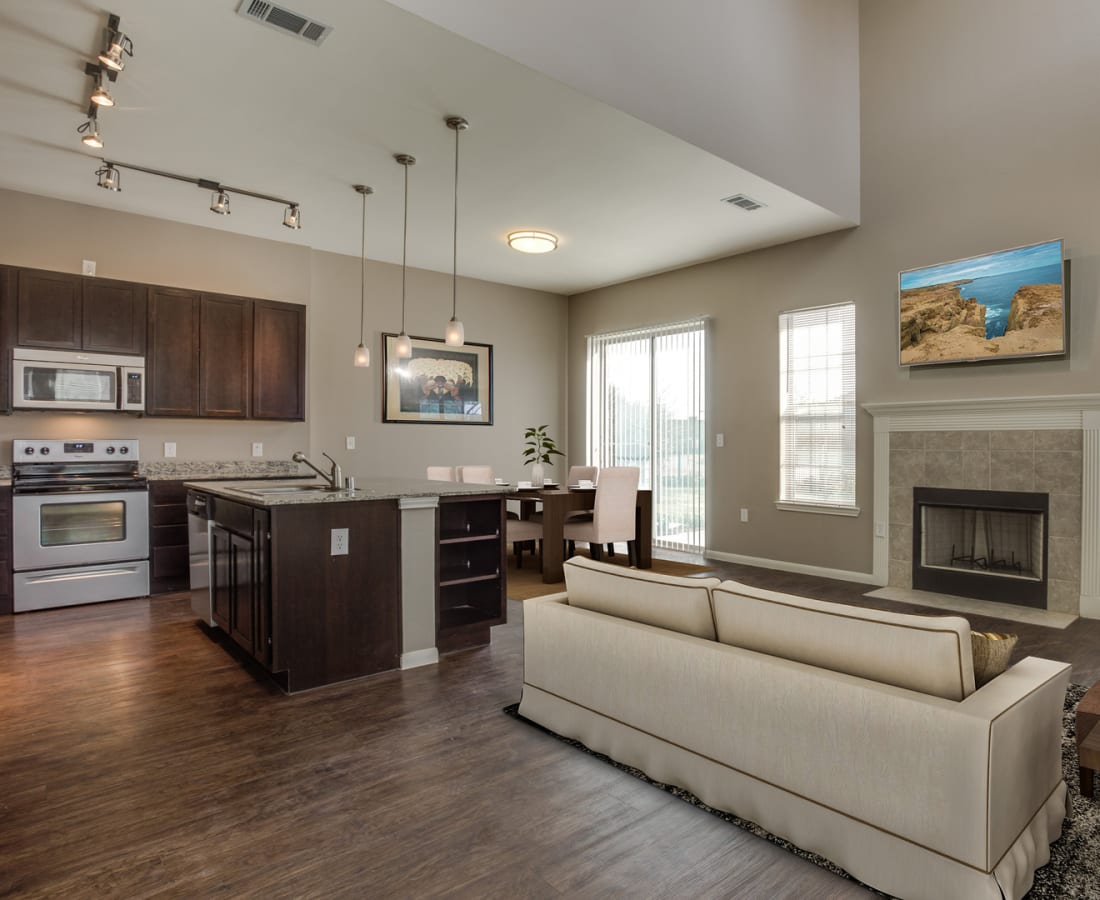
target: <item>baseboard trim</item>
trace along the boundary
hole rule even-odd
[[[431,647],[405,653],[402,653],[400,659],[401,670],[436,664],[439,662],[439,653],[437,647]]]
[[[704,555],[709,558],[763,568],[809,575],[864,584],[878,584],[873,574],[861,572],[842,570],[757,557],[740,554],[722,552],[708,549]]]

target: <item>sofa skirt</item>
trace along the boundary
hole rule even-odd
[[[1059,837],[1068,795],[1062,780],[992,871],[983,871],[804,797],[698,754],[525,683],[518,713],[560,735],[580,741],[589,748],[642,771],[654,780],[686,788],[708,805],[751,821],[802,849],[827,858],[864,883],[907,900],[1019,900],[1031,887],[1035,869],[1049,862],[1049,844]],[[943,810],[944,819],[951,818],[951,809]]]

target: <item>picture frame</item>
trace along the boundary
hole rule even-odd
[[[431,338],[411,336],[412,354],[407,360],[396,355],[397,334],[383,333],[383,423],[493,425],[493,394],[492,345],[468,342],[459,347],[448,346],[444,341]]]

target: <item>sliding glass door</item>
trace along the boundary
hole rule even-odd
[[[653,490],[654,546],[698,552],[705,549],[705,319],[610,334],[588,336],[588,403],[587,432],[588,464],[601,466],[637,466],[640,470],[640,487]]]

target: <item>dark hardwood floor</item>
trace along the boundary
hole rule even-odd
[[[439,665],[385,674],[288,697],[196,624],[183,594],[0,618],[0,896],[129,897],[163,896],[366,897],[655,897],[842,898],[867,896],[867,892],[500,713],[503,706],[518,699],[522,666],[522,604],[509,602],[509,624],[494,629],[492,646],[445,656]],[[1100,672],[1100,622],[1080,622],[1063,632],[988,620],[978,626],[1022,634],[1020,650],[1074,662],[1076,680],[1091,684]],[[863,586],[720,563],[721,572],[747,582],[849,602],[862,602]]]

